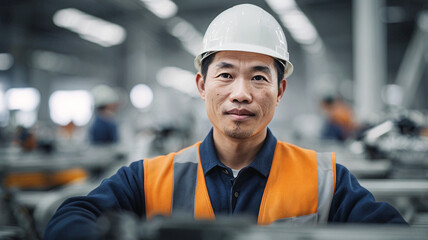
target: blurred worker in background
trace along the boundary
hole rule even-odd
[[[103,144],[109,144],[118,142],[119,138],[118,127],[115,121],[114,116],[119,106],[119,97],[117,93],[110,87],[106,85],[100,85],[93,88],[91,92],[94,100],[95,114],[93,122],[89,130],[89,138],[91,143],[96,145]]]
[[[28,152],[34,150],[36,147],[37,143],[36,138],[33,131],[30,129],[23,126],[19,125],[16,130],[13,143],[18,146],[23,150]]]
[[[349,137],[352,135],[357,128],[353,115],[352,109],[344,100],[339,97],[328,96],[321,100],[320,106],[322,110],[326,116],[326,121],[322,129],[321,138],[341,141],[345,141]]]
[[[131,211],[144,218],[150,219],[157,215],[186,214],[197,219],[212,219],[220,215],[236,215],[247,216],[262,225],[281,222],[320,224],[330,222],[377,223],[406,223],[397,210],[387,203],[376,202],[372,194],[360,186],[356,178],[343,166],[335,163],[335,154],[318,153],[277,140],[267,126],[273,118],[275,110],[284,95],[287,83],[286,78],[293,72],[293,66],[290,62],[285,36],[280,25],[269,13],[254,5],[242,4],[226,10],[213,20],[204,36],[203,49],[194,61],[197,69],[196,82],[201,98],[205,101],[206,111],[213,127],[205,139],[177,153],[134,162],[128,167],[124,167],[86,196],[71,198],[61,205],[46,228],[46,239],[73,239],[96,238],[96,219],[108,210]]]

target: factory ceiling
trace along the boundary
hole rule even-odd
[[[121,26],[127,31],[127,35],[133,35],[135,30],[156,36],[165,47],[172,46],[181,46],[178,39],[170,34],[167,30],[172,19],[160,18],[154,14],[139,0],[3,0],[0,4],[0,53],[11,53],[16,63],[22,69],[34,67],[34,52],[39,50],[70,55],[80,58],[85,58],[94,63],[113,66],[116,62],[112,59],[124,58],[128,52],[127,45],[128,38],[122,43],[108,47],[104,47],[81,38],[74,32],[60,27],[54,23],[53,17],[59,10],[72,8]],[[352,79],[353,75],[353,16],[351,0],[296,0],[297,4],[314,26],[323,42],[327,51],[334,62],[347,78]],[[428,3],[423,0],[384,0],[384,5],[379,12],[379,17],[386,27],[387,75],[388,82],[394,82],[403,57],[415,30],[417,17],[420,13],[428,8]],[[209,23],[219,12],[238,3],[251,2],[273,13],[275,17],[279,18],[267,2],[262,0],[244,1],[232,1],[224,0],[208,1],[186,0],[175,0],[177,11],[175,16],[192,24],[197,31],[202,35]],[[291,56],[302,54],[302,46],[290,36],[289,31],[285,28]]]

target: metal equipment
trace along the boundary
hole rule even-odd
[[[180,217],[166,218],[158,218],[151,221],[146,221],[138,220],[134,215],[123,213],[111,213],[98,222],[100,232],[102,236],[101,239],[164,240],[168,239],[205,240],[243,240],[268,239],[273,240],[286,239],[299,240],[303,239],[308,240],[362,239],[377,240],[387,240],[409,239],[420,240],[425,239],[428,235],[428,228],[414,228],[406,226],[388,225],[367,225],[357,224],[343,225],[345,224],[316,226],[310,225],[276,224],[268,226],[257,226],[252,222],[244,218],[228,217],[221,217],[215,221],[200,220],[198,221],[192,219]]]

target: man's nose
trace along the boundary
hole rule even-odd
[[[250,81],[249,80],[240,78],[235,80],[231,87],[232,87],[230,96],[230,100],[233,102],[246,103],[251,103],[252,101],[252,97]]]

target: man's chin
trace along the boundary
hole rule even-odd
[[[225,128],[224,130],[227,136],[232,137],[230,138],[240,139],[244,139],[249,137],[252,136],[254,131],[248,129],[243,129],[239,126],[238,126],[231,129],[227,129]]]

